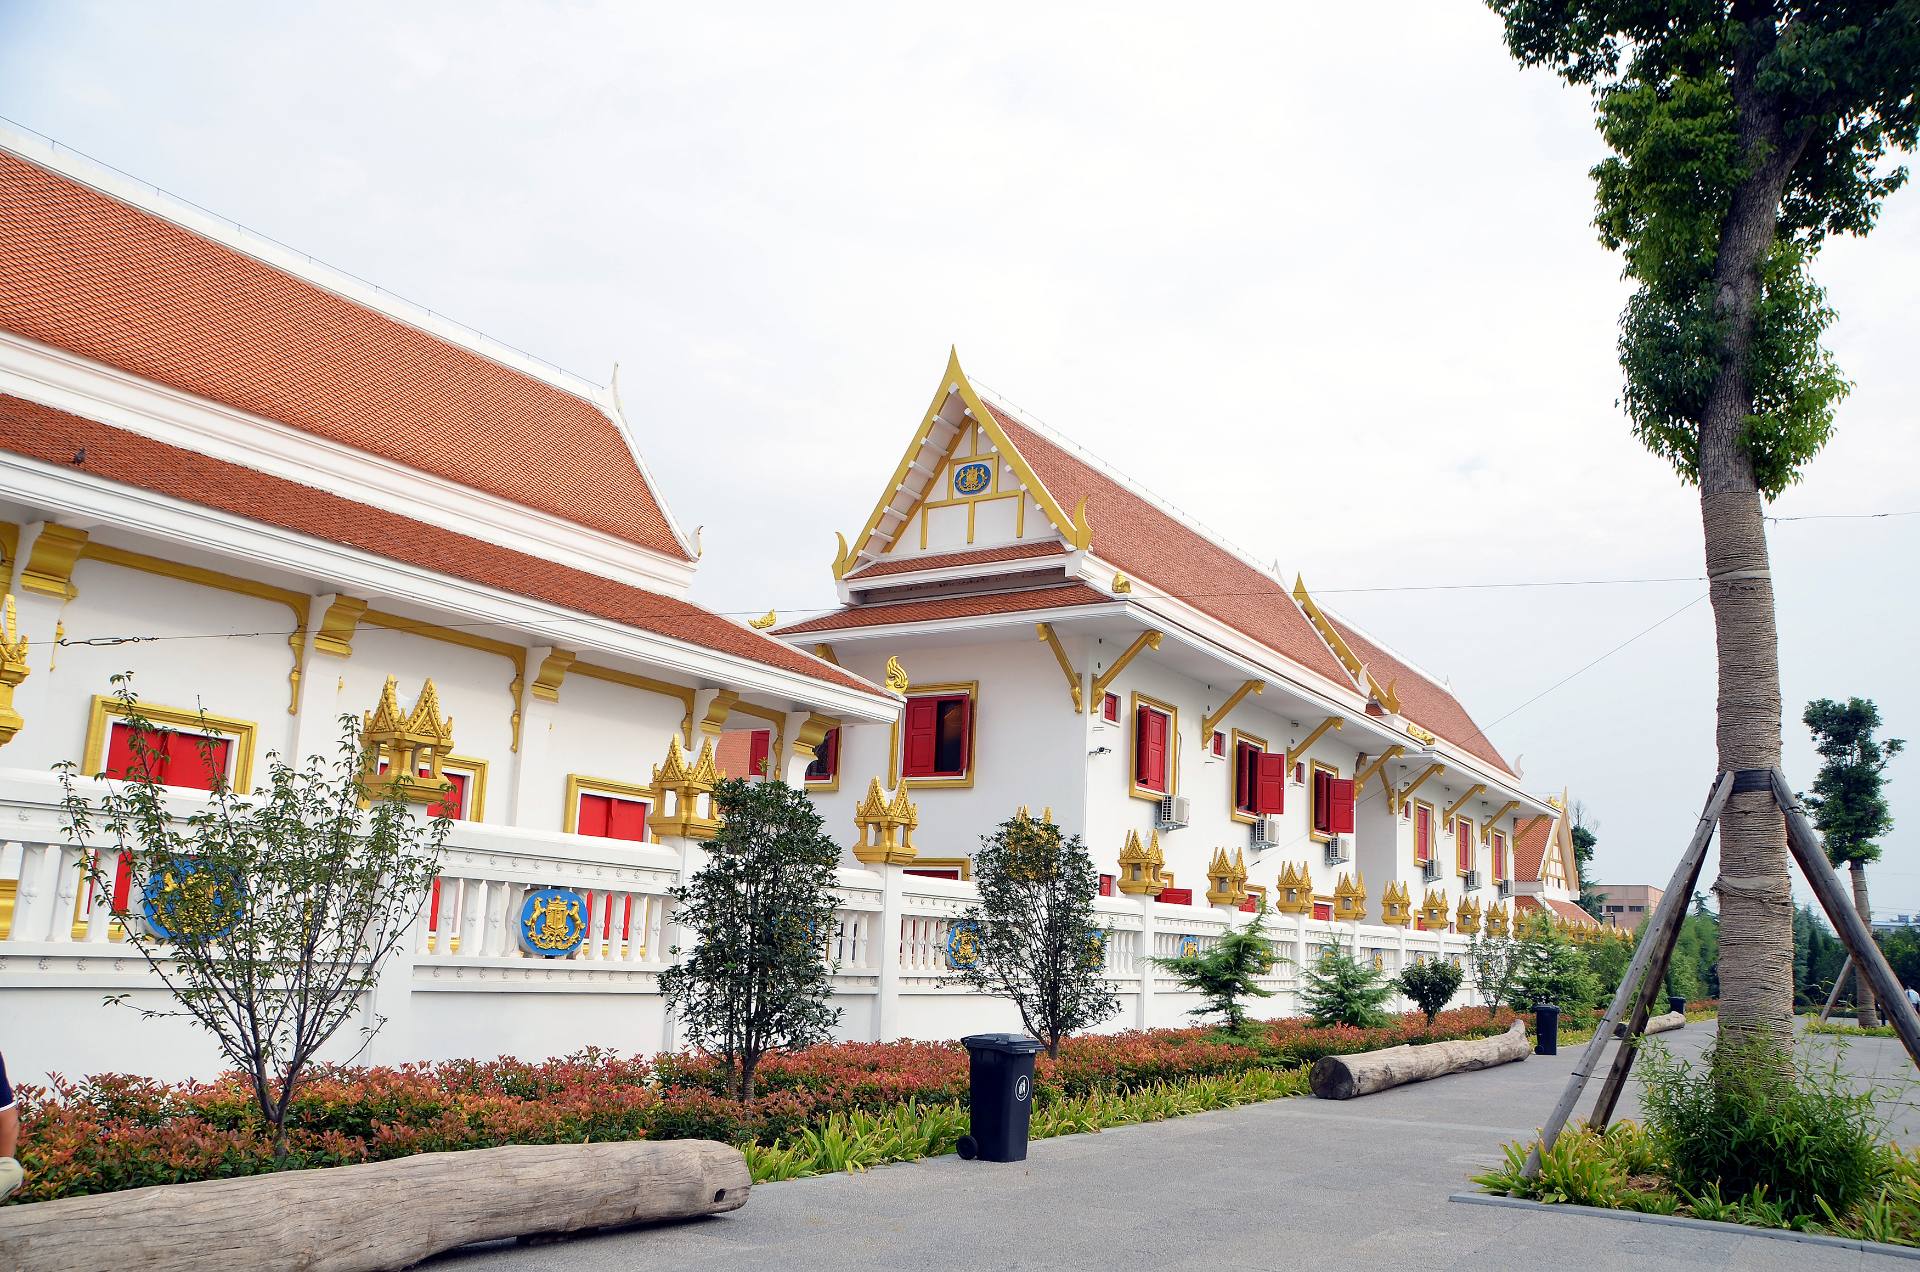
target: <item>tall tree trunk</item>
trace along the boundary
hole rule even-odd
[[[1762,507],[1753,464],[1740,439],[1753,406],[1750,358],[1762,266],[1772,247],[1781,197],[1806,140],[1792,144],[1782,134],[1780,111],[1755,87],[1757,62],[1774,42],[1771,14],[1754,19],[1732,81],[1742,146],[1751,168],[1734,193],[1719,242],[1715,268],[1715,308],[1724,325],[1718,366],[1701,425],[1699,463],[1701,512],[1718,660],[1717,751],[1721,770],[1769,770],[1780,764],[1782,726],[1775,609]],[[1722,812],[1719,830],[1720,875],[1714,887],[1721,905],[1720,1036],[1735,1042],[1773,1041],[1783,1050],[1791,1043],[1793,980],[1792,909],[1784,819],[1770,789],[1734,793]]]
[[[1873,1028],[1881,1024],[1874,992],[1870,982],[1865,976],[1857,976],[1857,1023],[1864,1028]],[[1850,863],[1851,876],[1855,907],[1861,919],[1871,931],[1871,918],[1864,861],[1855,860]]]

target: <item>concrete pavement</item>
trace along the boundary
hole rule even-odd
[[[450,1255],[429,1265],[436,1272],[627,1272],[641,1268],[886,1270],[937,1268],[1193,1269],[1211,1271],[1325,1266],[1338,1260],[1376,1268],[1511,1268],[1576,1265],[1586,1272],[1710,1264],[1760,1272],[1903,1266],[1905,1261],[1742,1234],[1658,1227],[1612,1219],[1448,1203],[1448,1194],[1468,1190],[1467,1176],[1498,1160],[1501,1143],[1531,1134],[1558,1096],[1577,1049],[1476,1074],[1457,1075],[1342,1103],[1300,1098],[1035,1143],[1025,1164],[994,1165],[943,1158],[846,1175],[758,1186],[744,1209],[716,1219],[587,1237],[536,1247],[502,1246]],[[1876,1040],[1861,1039],[1848,1067],[1897,1074],[1896,1056],[1881,1056]],[[1677,1053],[1695,1053],[1712,1031],[1698,1024],[1668,1038]],[[1911,1143],[1914,1112],[1903,1108],[1892,1131]]]

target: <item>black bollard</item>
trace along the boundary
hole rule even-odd
[[[1549,1003],[1536,1003],[1534,1009],[1536,1020],[1536,1055],[1549,1056],[1557,1055],[1557,1038],[1560,1007]]]

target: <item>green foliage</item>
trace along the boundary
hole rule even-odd
[[[1509,937],[1483,937],[1476,934],[1469,942],[1468,960],[1473,984],[1490,1017],[1509,1001],[1520,969],[1520,943]]]
[[[1376,1029],[1389,1021],[1383,1006],[1394,992],[1394,985],[1379,972],[1343,951],[1332,950],[1303,970],[1301,1002],[1315,1025],[1341,1025]]]
[[[1920,987],[1920,928],[1896,928],[1874,934],[1896,977],[1902,984]]]
[[[1822,1007],[1845,961],[1845,947],[1809,904],[1795,908],[1793,919],[1795,1000],[1798,1007]]]
[[[1396,981],[1397,988],[1417,1005],[1430,1025],[1439,1012],[1447,1006],[1462,983],[1464,972],[1460,965],[1438,959],[1429,959],[1412,965],[1402,970]]]
[[[1595,1005],[1605,1005],[1611,1002],[1622,981],[1645,926],[1644,921],[1632,942],[1610,939],[1595,941],[1584,950],[1595,980]]]
[[[780,781],[751,782],[728,778],[717,785],[712,796],[723,822],[706,847],[706,861],[690,880],[672,890],[675,920],[693,936],[693,951],[671,950],[680,959],[660,975],[660,986],[669,1010],[684,1019],[688,1042],[724,1062],[740,1099],[752,1099],[756,1071],[765,1054],[780,1048],[800,1048],[827,1040],[840,1013],[830,1005],[832,969],[822,951],[836,921],[833,888],[840,849],[823,831],[823,821],[806,794]]]
[[[316,1053],[357,1017],[385,962],[421,911],[450,822],[446,817],[417,821],[404,799],[363,787],[359,720],[343,715],[338,753],[331,764],[316,756],[297,768],[268,753],[268,783],[250,793],[233,791],[216,771],[206,806],[181,819],[167,811],[174,793],[157,781],[163,737],[142,711],[129,674],[112,677],[116,700],[131,730],[132,773],[108,783],[97,803],[82,793],[74,764],[58,765],[68,832],[77,847],[95,844],[95,829],[108,833],[126,855],[135,889],[124,925],[128,941],[172,994],[174,1010],[141,1009],[142,1018],[185,1017],[210,1034],[229,1063],[245,1075],[278,1157],[287,1151],[286,1116]],[[114,889],[115,853],[86,853],[94,887],[108,896]],[[139,918],[143,889],[155,897],[157,924]],[[361,1024],[362,1049],[386,1021],[373,1015]],[[201,739],[200,758],[214,771],[210,741]]]
[[[1263,898],[1258,911],[1244,927],[1228,930],[1212,948],[1194,956],[1154,959],[1184,990],[1201,995],[1205,1001],[1187,1014],[1199,1018],[1218,1013],[1229,1033],[1240,1034],[1246,1023],[1245,997],[1273,997],[1273,991],[1258,984],[1258,978],[1269,975],[1280,959],[1263,928],[1268,909]]]
[[[1544,66],[1594,93],[1599,131],[1613,154],[1594,169],[1600,240],[1621,254],[1637,290],[1621,319],[1620,356],[1627,383],[1623,399],[1638,436],[1691,482],[1698,482],[1700,431],[1709,390],[1747,343],[1742,372],[1751,402],[1740,438],[1762,494],[1779,494],[1830,436],[1834,409],[1847,387],[1819,340],[1833,316],[1807,266],[1826,236],[1868,232],[1884,199],[1906,181],[1906,170],[1882,163],[1889,152],[1913,149],[1920,110],[1912,85],[1920,81],[1920,16],[1908,0],[1828,0],[1808,5],[1775,0],[1729,10],[1722,4],[1656,5],[1634,0],[1488,0],[1504,21],[1509,49],[1524,66]],[[1759,290],[1750,325],[1742,331],[1715,281],[1737,206],[1772,212],[1773,241],[1737,240],[1735,270],[1757,267]]]
[[[1693,1199],[1710,1196],[1757,1197],[1784,1208],[1788,1219],[1821,1217],[1820,1201],[1843,1213],[1868,1193],[1877,1173],[1876,1124],[1871,1093],[1851,1089],[1834,1058],[1822,1067],[1800,1056],[1784,1067],[1772,1042],[1763,1043],[1730,1052],[1728,1043],[1716,1043],[1698,1065],[1674,1058],[1657,1043],[1644,1043],[1639,1065],[1647,1127],[1673,1181]]]
[[[1064,837],[1057,825],[1022,813],[983,837],[972,864],[981,902],[962,917],[976,926],[978,957],[960,970],[961,979],[981,992],[1013,1002],[1029,1032],[1046,1044],[1049,1056],[1057,1056],[1063,1038],[1099,1023],[1118,1010],[1118,1002],[1104,976],[1104,936],[1095,923],[1093,900],[1098,888],[1097,871],[1080,837]]]
[[[1875,739],[1882,720],[1874,702],[1855,697],[1841,703],[1824,698],[1809,703],[1802,717],[1823,760],[1812,791],[1804,800],[1823,838],[1828,857],[1836,866],[1877,861],[1882,853],[1877,841],[1890,831],[1894,822],[1883,790],[1885,767],[1906,745],[1899,738]]]
[[[1542,920],[1527,923],[1519,942],[1517,973],[1507,1001],[1516,1011],[1528,1011],[1537,1003],[1553,1003],[1569,1014],[1599,1005],[1600,988],[1586,955],[1554,927]]]
[[[1719,932],[1717,915],[1705,908],[1703,897],[1696,899],[1696,908],[1683,921],[1667,976],[1666,991],[1692,1001],[1719,996]]]

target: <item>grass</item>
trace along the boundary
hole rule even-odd
[[[1867,1037],[1892,1038],[1898,1035],[1891,1025],[1871,1027],[1861,1027],[1850,1018],[1845,1018],[1844,1022],[1831,1020],[1826,1022],[1819,1021],[1817,1014],[1805,1016],[1806,1032],[1810,1034],[1849,1037]]]
[[[804,1130],[798,1137],[768,1146],[740,1144],[756,1184],[845,1172],[858,1173],[875,1166],[949,1154],[968,1129],[968,1110],[961,1104],[920,1105],[909,1101],[884,1115],[859,1112],[833,1115],[823,1127]],[[1252,1070],[1237,1074],[1154,1083],[1135,1089],[1099,1090],[1080,1096],[1051,1099],[1033,1109],[1030,1139],[1085,1133],[1306,1094],[1308,1065],[1282,1071]]]

